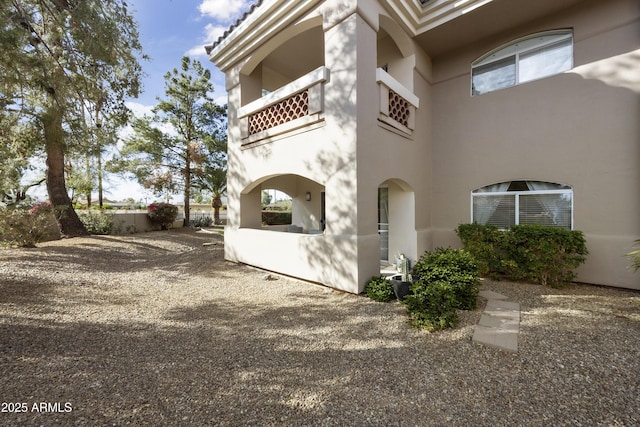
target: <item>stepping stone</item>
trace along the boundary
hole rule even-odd
[[[516,332],[519,332],[519,321],[514,319],[504,318],[506,317],[500,317],[483,314],[480,319],[478,324],[481,326]]]
[[[481,290],[479,293],[480,296],[488,300],[505,300],[507,297],[501,294],[488,290]]]
[[[484,311],[484,313],[492,316],[510,318],[519,321],[520,319],[520,305],[517,303],[495,300],[488,301]]]
[[[518,333],[513,331],[478,325],[477,324],[472,341],[511,352],[517,352],[518,346]]]
[[[477,326],[476,325],[472,341],[478,343],[512,352],[517,352],[518,346],[518,338],[520,319],[520,303],[505,301],[506,297],[491,291],[483,291],[480,295],[488,299],[485,309]]]

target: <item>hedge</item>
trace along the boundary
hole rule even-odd
[[[584,236],[581,231],[531,224],[514,226],[507,230],[501,230],[491,225],[462,224],[455,230],[467,250],[472,254],[478,263],[480,274],[496,278],[506,278],[512,280],[526,280],[549,286],[556,287],[573,280],[576,276],[573,270],[585,262],[588,252]]]

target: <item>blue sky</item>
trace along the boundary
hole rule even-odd
[[[219,104],[225,104],[227,97],[224,84],[224,75],[208,59],[204,46],[218,39],[244,12],[249,10],[253,0],[126,0],[127,4],[137,23],[143,50],[152,60],[141,62],[145,76],[143,83],[143,93],[136,99],[130,99],[126,104],[135,114],[141,116],[149,112],[157,102],[157,97],[164,98],[164,75],[174,68],[179,67],[182,56],[186,55],[198,60],[212,72],[212,82],[214,86],[214,97]],[[130,197],[137,201],[151,202],[157,198],[133,181],[127,181],[117,176],[107,175],[104,185],[106,198],[110,200],[124,200]],[[46,201],[46,188],[42,185],[29,193],[33,196]],[[175,195],[173,201],[178,202],[182,199],[181,195]],[[125,129],[121,136],[126,136],[131,129]],[[33,174],[29,174],[27,181],[31,180]]]
[[[151,57],[151,61],[144,61],[142,65],[147,76],[144,80],[144,93],[136,100],[130,100],[140,106],[153,106],[156,101],[156,97],[164,95],[164,74],[174,68],[179,67],[181,56],[186,55],[198,60],[206,67],[212,71],[212,79],[215,91],[214,96],[217,100],[226,102],[226,93],[224,87],[224,75],[209,61],[203,45],[210,44],[215,40],[251,6],[252,0],[128,0],[127,2],[139,25],[140,37],[144,52]]]
[[[204,46],[218,39],[252,4],[252,0],[127,0],[128,4],[137,21],[144,53],[151,57],[151,61],[143,61],[142,66],[146,76],[143,82],[144,91],[139,98],[129,100],[128,105],[136,115],[148,114],[157,101],[157,97],[164,98],[164,75],[174,68],[179,67],[182,56],[186,55],[198,60],[212,72],[212,82],[214,86],[214,97],[219,104],[225,104],[227,97],[224,84],[224,75],[208,59]],[[107,185],[107,198],[111,200],[122,200],[130,198],[149,202],[157,198],[134,182],[127,182],[119,178],[111,176]],[[182,199],[181,195],[175,195],[173,201],[178,202]]]

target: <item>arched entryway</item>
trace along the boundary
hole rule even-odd
[[[381,184],[378,188],[378,229],[380,237],[380,261],[394,263],[397,255],[402,254],[413,260],[417,259],[417,236],[415,226],[415,195],[412,188],[404,181],[397,179],[389,179]]]

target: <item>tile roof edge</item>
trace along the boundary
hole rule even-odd
[[[263,0],[258,0],[250,6],[249,10],[244,12],[242,16],[235,21],[235,23],[231,24],[229,28],[214,42],[210,45],[204,46],[207,55],[210,55],[212,50],[225,40],[232,32],[254,12],[258,7],[262,5]]]

